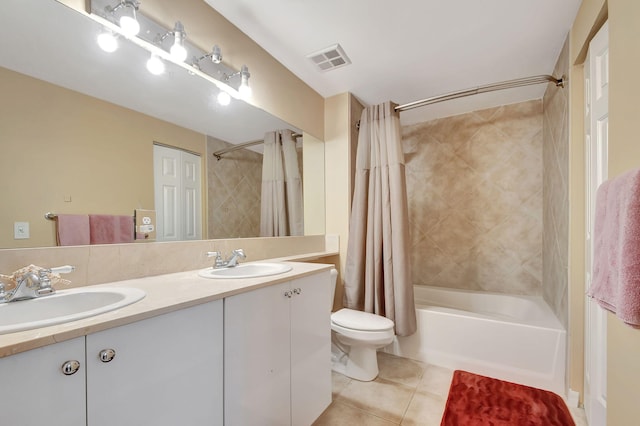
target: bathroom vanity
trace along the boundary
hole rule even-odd
[[[274,276],[244,279],[205,279],[192,271],[107,284],[139,288],[147,292],[144,299],[126,307],[90,318],[38,329],[0,335],[0,407],[3,424],[38,425],[154,425],[311,424],[331,402],[330,343],[330,265],[291,263],[292,271]]]

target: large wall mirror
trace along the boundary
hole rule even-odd
[[[324,211],[324,161],[322,143],[298,129],[262,110],[236,99],[225,107],[216,103],[217,90],[213,84],[169,62],[163,75],[150,75],[145,66],[150,53],[125,39],[120,39],[118,50],[111,54],[100,50],[95,40],[103,27],[86,16],[54,0],[3,0],[0,4],[0,24],[7,37],[0,38],[0,90],[3,99],[0,106],[0,187],[3,191],[0,212],[0,248],[42,247],[55,246],[55,224],[43,216],[48,212],[63,214],[133,214],[134,209],[154,209],[154,144],[172,147],[202,156],[202,238],[237,238],[258,236],[262,158],[259,147],[234,151],[217,160],[212,153],[237,144],[263,139],[266,132],[288,129],[304,135],[301,166],[305,191],[305,234],[324,233],[324,216],[307,220],[307,215]],[[15,239],[15,224],[28,224],[29,239]]]

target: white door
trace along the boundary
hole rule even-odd
[[[586,198],[586,283],[587,289],[591,284],[591,275],[593,260],[593,234],[596,191],[599,185],[607,179],[608,143],[608,85],[609,81],[608,62],[608,26],[606,22],[590,43],[589,51],[585,66],[585,105]],[[606,332],[606,312],[586,296],[585,313],[585,386],[584,406],[589,425],[598,426],[606,424],[607,373],[606,368],[606,347],[607,343]]]
[[[290,327],[290,306],[292,295],[290,283],[287,282],[224,298],[224,389],[225,425],[232,426],[258,425],[263,426],[282,426],[291,424]]]
[[[201,160],[199,156],[188,152],[163,146],[154,145],[154,169],[155,203],[157,222],[157,240],[164,241],[197,240],[201,238],[201,175],[200,168]]]
[[[86,397],[85,386],[86,374],[85,351],[85,337],[73,339],[20,353],[0,359],[0,424],[32,426],[44,425],[51,426],[86,426]],[[65,364],[67,368],[66,374],[63,370]]]
[[[293,295],[291,302],[291,425],[311,425],[331,403],[332,395],[331,370],[331,354],[330,303],[319,303],[330,298],[330,289],[331,281],[329,271],[298,279],[292,281],[291,288]]]
[[[223,300],[218,300],[91,334],[86,336],[87,392],[87,424],[93,426],[130,426],[223,425]]]

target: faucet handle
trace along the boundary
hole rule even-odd
[[[221,252],[215,251],[210,251],[212,252],[207,252],[206,255],[208,257],[215,257],[215,265],[214,267],[218,268],[224,264],[224,262],[221,255]]]
[[[75,271],[75,266],[69,265],[63,265],[65,266],[61,266],[48,269],[44,270],[44,271],[48,273],[65,274],[70,273]]]

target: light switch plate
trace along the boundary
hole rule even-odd
[[[29,231],[29,222],[14,222],[14,239],[28,239],[30,238]]]

